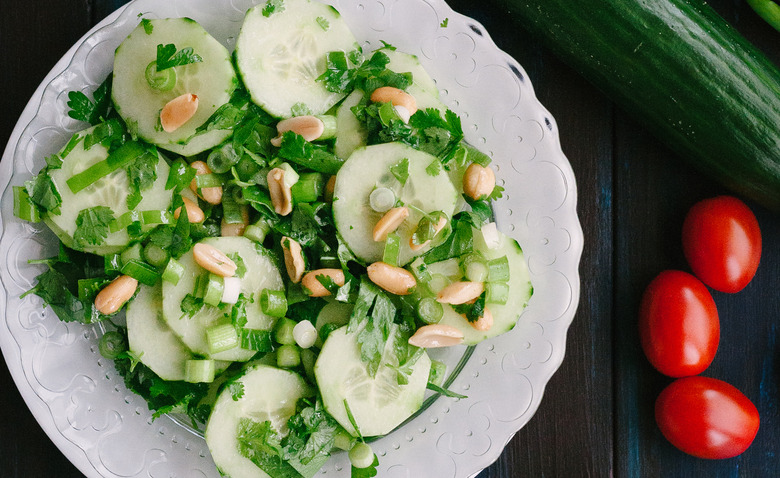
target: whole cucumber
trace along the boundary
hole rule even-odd
[[[709,6],[700,0],[500,0],[493,0],[508,10],[511,16],[534,35],[542,39],[553,52],[604,92],[620,106],[634,115],[670,147],[705,173],[733,190],[774,210],[780,210],[780,70],[760,51],[737,32]]]

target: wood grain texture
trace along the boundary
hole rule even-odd
[[[480,478],[539,477],[625,477],[666,476],[683,477],[780,476],[780,434],[777,326],[780,315],[780,218],[752,203],[764,234],[764,252],[757,276],[746,289],[735,295],[714,293],[721,320],[721,347],[706,375],[725,380],[743,391],[757,405],[763,422],[752,448],[739,457],[720,461],[697,460],[678,451],[664,440],[653,421],[654,398],[670,380],[653,370],[639,348],[636,324],[637,308],[643,289],[658,272],[668,267],[687,270],[680,243],[680,229],[685,212],[695,201],[728,191],[701,176],[567,66],[561,63],[492,2],[451,0],[452,8],[481,22],[498,45],[525,66],[539,98],[557,121],[563,149],[572,164],[578,183],[578,209],[586,241],[581,265],[582,291],[579,309],[568,335],[566,359],[548,385],[541,406],[528,425],[513,438],[497,462],[480,474]],[[59,57],[94,24],[125,2],[121,0],[33,0],[32,2],[4,1],[0,21],[0,79],[4,94],[0,96],[0,145],[4,145],[28,98]],[[5,366],[0,369],[0,476],[33,478],[82,476],[53,445],[34,420],[15,387]],[[741,32],[780,64],[780,35],[762,22],[742,0],[718,0],[709,2]]]

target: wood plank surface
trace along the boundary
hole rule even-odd
[[[685,455],[666,442],[655,425],[652,409],[656,395],[671,381],[652,369],[640,350],[636,324],[638,305],[643,289],[655,275],[666,268],[687,269],[680,245],[680,228],[687,209],[698,200],[728,192],[683,161],[570,68],[563,64],[493,3],[455,0],[448,3],[456,10],[482,23],[498,46],[518,60],[528,72],[539,99],[557,120],[562,146],[573,167],[578,183],[578,211],[586,241],[581,265],[582,291],[578,312],[568,334],[566,358],[548,385],[538,413],[511,441],[497,462],[480,474],[480,478],[539,477],[780,477],[780,434],[777,326],[780,315],[780,217],[749,201],[758,218],[764,237],[763,261],[753,282],[739,294],[713,293],[721,319],[721,345],[713,365],[703,374],[725,380],[743,391],[758,407],[762,421],[755,443],[743,455],[729,460],[707,461]],[[0,146],[5,144],[26,102],[50,68],[93,25],[124,2],[120,0],[4,0],[0,17],[0,107]],[[1,366],[0,381],[0,477],[78,477],[82,474],[60,453],[36,423],[14,385],[6,367]],[[740,0],[714,0],[712,6],[780,65],[780,34],[766,25]]]

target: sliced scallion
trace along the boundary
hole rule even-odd
[[[121,273],[129,276],[148,286],[154,286],[160,278],[160,273],[152,266],[142,261],[133,259],[127,262],[123,262]]]
[[[443,305],[437,301],[432,297],[424,297],[417,303],[417,314],[421,320],[429,324],[439,323],[443,316]]]
[[[175,259],[171,257],[168,261],[162,274],[162,279],[165,281],[175,285],[177,284],[183,275],[184,271],[184,266]]]
[[[274,317],[284,317],[287,311],[288,307],[287,299],[284,291],[267,289],[264,289],[260,295],[260,306],[264,314]]]
[[[401,244],[400,236],[395,232],[388,234],[385,244],[383,252],[383,257],[382,261],[386,263],[394,266],[398,266],[398,261],[400,249],[400,242]]]
[[[203,298],[204,303],[209,305],[216,306],[220,304],[224,289],[224,282],[223,277],[215,274],[209,274]]]
[[[112,360],[117,358],[117,357],[128,349],[127,341],[124,335],[116,331],[107,331],[101,338],[98,344],[100,354],[104,357]]]
[[[295,203],[309,203],[314,202],[322,195],[324,187],[324,178],[322,174],[323,173],[313,172],[300,174],[299,180],[291,187],[292,198]]]
[[[233,324],[219,324],[206,329],[206,336],[209,352],[213,354],[233,349],[239,345],[239,337],[236,329]]]
[[[168,68],[162,71],[157,71],[157,64],[156,60],[149,63],[145,70],[145,78],[149,86],[154,89],[160,91],[169,91],[175,87],[177,80],[176,68]]]
[[[14,210],[14,215],[18,218],[26,221],[38,223],[41,219],[40,212],[38,208],[31,199],[25,187],[23,186],[13,186]]]
[[[301,362],[301,357],[299,349],[296,345],[286,344],[288,345],[281,345],[277,350],[277,366],[281,368],[290,368],[297,367]]]
[[[505,281],[509,280],[510,275],[508,259],[505,255],[501,257],[488,261],[488,274],[487,278],[488,282]]]
[[[185,361],[185,372],[184,381],[191,383],[209,383],[213,382],[216,374],[216,370],[215,361],[210,359],[193,359]]]
[[[287,318],[280,318],[277,323],[274,329],[274,338],[277,343],[284,345],[288,345],[295,344],[295,340],[293,332],[296,323],[294,320]]]

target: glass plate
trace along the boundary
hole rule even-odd
[[[576,212],[576,188],[574,174],[560,147],[555,121],[537,100],[527,75],[518,63],[498,49],[480,24],[454,12],[441,0],[338,0],[331,2],[339,10],[367,51],[381,46],[381,39],[417,56],[435,79],[447,106],[460,115],[467,140],[492,156],[505,195],[494,207],[499,228],[517,239],[525,251],[535,292],[513,331],[478,345],[451,387],[470,398],[462,400],[441,398],[400,429],[372,444],[380,459],[380,477],[470,477],[495,461],[508,441],[532,417],[540,402],[546,383],[564,358],[566,333],[578,304],[580,288],[578,270],[583,240]],[[60,150],[74,132],[85,126],[66,115],[67,92],[76,89],[90,94],[110,72],[115,48],[139,22],[139,14],[148,18],[190,16],[232,50],[245,11],[257,0],[135,0],[99,23],[61,59],[34,94],[18,122],[0,163],[0,259],[0,310],[4,310],[0,343],[6,362],[25,401],[48,436],[81,471],[89,477],[218,477],[204,441],[166,417],[153,421],[144,401],[127,390],[110,362],[97,353],[98,327],[63,323],[34,296],[18,297],[33,284],[41,266],[28,266],[28,259],[52,256],[57,251],[55,237],[41,226],[14,219],[11,185],[20,185],[40,170],[45,157]],[[343,453],[332,458],[318,476],[348,476],[348,460]],[[450,352],[459,359],[465,350],[458,347]]]

